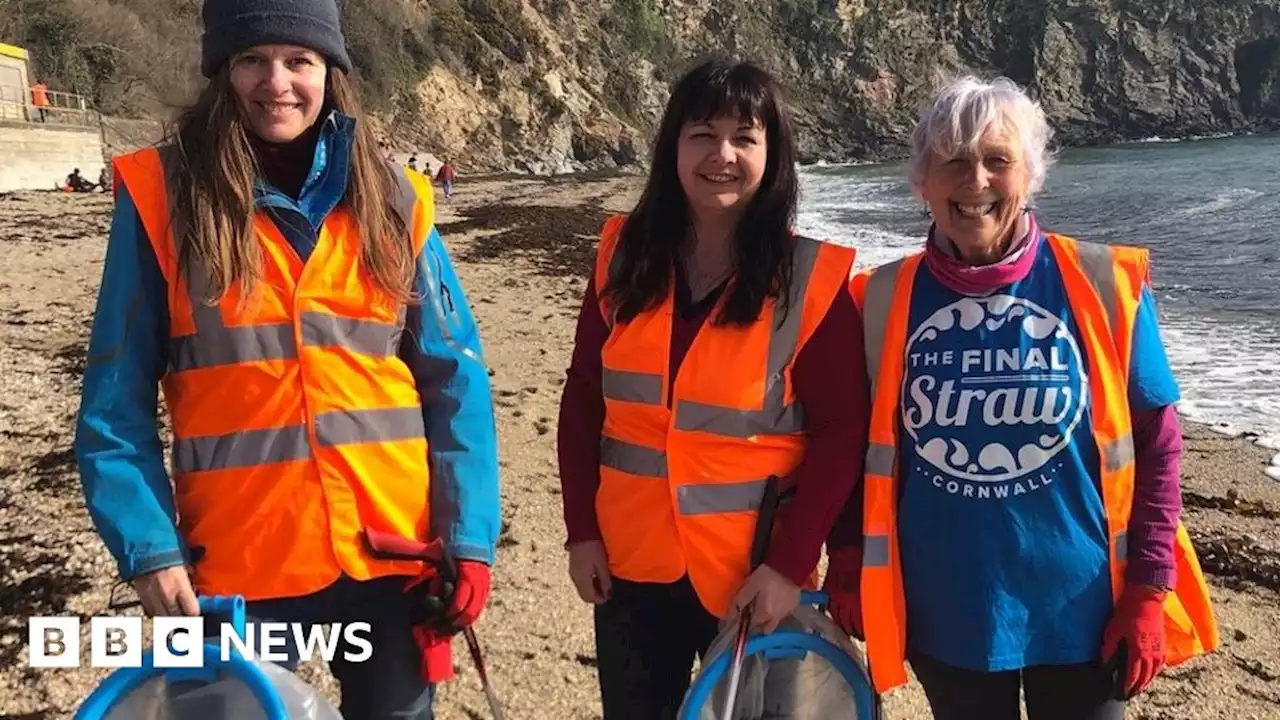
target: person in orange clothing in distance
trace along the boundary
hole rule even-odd
[[[861,324],[847,286],[855,251],[799,236],[794,231],[798,186],[792,123],[776,82],[754,65],[709,61],[690,71],[675,87],[660,126],[646,189],[632,212],[607,221],[582,307],[560,410],[559,457],[571,579],[581,599],[593,605],[601,699],[606,720],[673,718],[687,690],[693,663],[715,638],[720,623],[751,604],[754,627],[769,633],[795,608],[817,565],[825,537],[860,474],[868,404],[865,370],[859,363]],[[763,565],[751,572],[748,555],[766,479],[777,475],[784,496]]]
[[[31,86],[31,91],[32,105],[36,111],[36,115],[41,123],[48,123],[48,109],[51,105],[48,94],[48,88],[45,83],[41,82]]]

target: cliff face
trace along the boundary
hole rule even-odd
[[[804,160],[853,160],[900,154],[916,115],[938,79],[957,72],[1002,73],[1027,86],[1042,100],[1063,143],[1077,144],[1135,138],[1237,132],[1280,124],[1280,0],[984,0],[551,0],[344,0],[349,42],[370,106],[382,116],[392,146],[452,157],[468,170],[562,171],[629,164],[642,157],[672,81],[698,56],[715,51],[757,61],[780,76],[797,111]],[[170,102],[190,91],[199,26],[193,3],[182,0],[70,0],[0,0],[47,15],[60,7],[71,21],[0,25],[0,34],[26,41],[73,89],[91,94],[100,104],[155,109],[132,98],[141,93]],[[41,28],[58,26],[58,52],[39,47]],[[115,28],[109,47],[140,49],[103,57],[102,27]],[[143,57],[149,38],[163,40],[164,62]],[[168,4],[181,14],[161,23],[153,6]],[[134,95],[128,103],[107,91],[122,87]],[[101,22],[108,9],[114,26]]]
[[[643,151],[648,133],[661,111],[668,83],[698,54],[719,51],[760,61],[782,78],[798,113],[804,159],[852,160],[900,154],[921,104],[927,101],[938,79],[957,72],[1000,73],[1028,87],[1042,100],[1062,142],[1079,144],[1158,136],[1204,135],[1269,127],[1280,115],[1280,0],[1216,3],[1205,0],[991,0],[983,3],[930,0],[619,0],[528,0],[495,19],[505,26],[527,25],[535,28],[521,60],[496,58],[498,86],[487,86],[441,69],[420,86],[425,96],[439,97],[446,82],[474,83],[474,97],[485,112],[461,114],[479,124],[469,136],[440,130],[458,116],[427,105],[425,127],[437,130],[435,144],[453,151],[465,145],[503,150],[501,156],[526,167],[612,164]]]

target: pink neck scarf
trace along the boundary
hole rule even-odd
[[[990,265],[974,266],[959,258],[950,240],[938,233],[935,225],[931,227],[926,242],[924,262],[936,279],[945,286],[957,293],[973,296],[985,295],[1000,287],[1022,280],[1029,274],[1041,243],[1041,235],[1034,216],[1029,210],[1020,219],[1016,231],[1021,231],[1020,239],[1012,245],[1004,258]]]

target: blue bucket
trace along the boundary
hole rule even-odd
[[[752,635],[746,642],[744,657],[760,655],[767,660],[789,659],[802,660],[811,652],[824,659],[837,669],[852,692],[858,720],[873,720],[879,717],[879,702],[867,675],[853,658],[841,647],[814,633],[791,630],[780,630],[766,635]],[[704,664],[688,691],[679,720],[699,720],[703,709],[710,700],[715,688],[728,671],[732,663],[732,648],[728,648]],[[828,599],[825,593],[806,590],[801,597],[801,602],[822,608],[826,606]]]
[[[238,654],[233,647],[231,655],[224,662],[219,644],[205,642],[203,646],[203,666],[199,668],[155,668],[152,650],[142,654],[141,667],[120,669],[108,676],[82,704],[75,715],[73,720],[103,720],[128,694],[161,675],[171,682],[202,682],[208,684],[228,676],[236,678],[249,690],[260,705],[268,720],[289,720],[284,702],[268,677],[261,669]],[[203,597],[199,599],[201,615],[230,615],[232,627],[243,641],[245,637],[245,602],[242,596],[226,597]]]

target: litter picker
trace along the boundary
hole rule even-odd
[[[440,598],[441,604],[447,606],[449,597],[456,590],[457,570],[455,560],[444,545],[438,538],[429,543],[401,537],[395,534],[365,529],[364,534],[367,548],[371,554],[378,558],[424,561],[432,565],[440,574],[446,597]],[[488,706],[495,720],[505,720],[505,716],[488,675],[486,666],[474,628],[469,626],[461,629],[481,682]]]
[[[761,502],[758,511],[750,558],[750,571],[754,572],[763,561],[771,534],[774,515],[779,501],[777,486],[779,481],[777,475],[771,475],[767,480]],[[728,688],[722,714],[722,720],[732,720],[735,708],[747,640],[754,603],[750,603],[740,611],[738,622],[738,632],[734,648]]]

